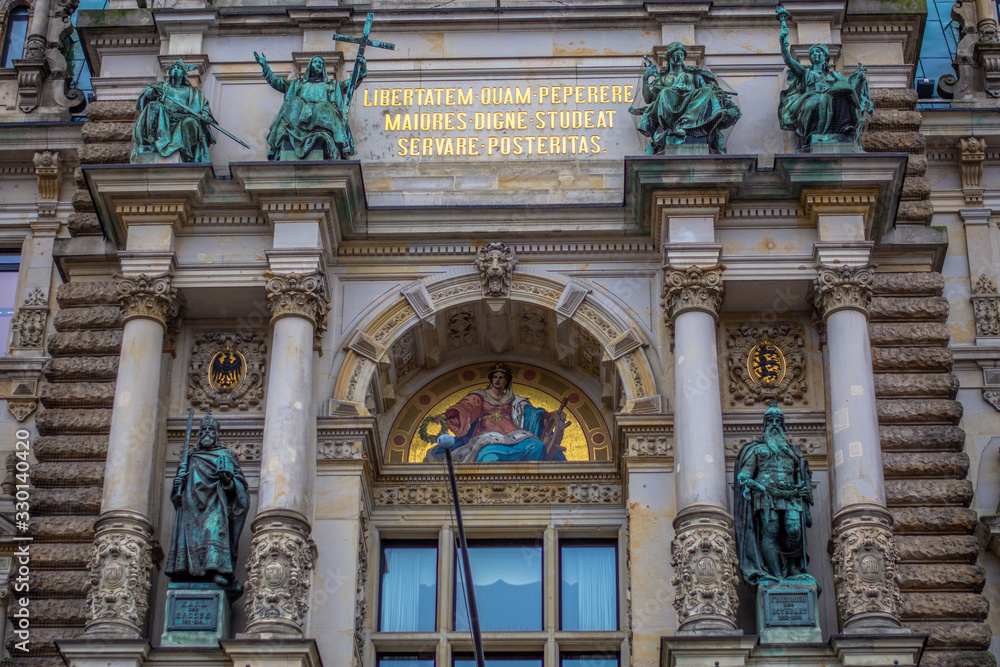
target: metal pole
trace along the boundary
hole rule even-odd
[[[454,471],[450,448],[444,448],[455,509],[459,540],[464,570],[471,629],[474,645],[474,649],[477,667],[485,667],[478,610],[472,577],[471,564],[469,557],[467,542],[462,519],[458,494],[456,477]]]

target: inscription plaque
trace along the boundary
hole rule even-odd
[[[167,631],[215,631],[218,619],[218,595],[182,593],[176,593],[171,599],[167,622]]]
[[[815,594],[813,589],[796,589],[788,590],[765,588],[762,592],[764,596],[764,627],[783,627],[812,626],[816,624],[815,611]]]

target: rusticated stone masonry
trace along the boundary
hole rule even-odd
[[[921,665],[925,667],[984,667],[996,665],[988,651],[991,633],[985,622],[989,604],[981,594],[985,581],[983,572],[976,564],[978,548],[975,536],[975,512],[969,508],[973,488],[967,479],[968,458],[964,453],[965,434],[959,426],[963,407],[955,399],[958,381],[952,374],[952,357],[948,347],[948,302],[941,296],[945,281],[939,273],[876,273],[870,313],[870,330],[887,502],[894,519],[893,532],[899,559],[897,571],[902,600],[900,615],[903,625],[930,637]]]

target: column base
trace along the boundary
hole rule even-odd
[[[717,635],[742,635],[736,624],[738,601],[736,590],[738,565],[734,539],[734,521],[729,513],[716,505],[694,504],[683,509],[673,521],[675,534],[671,547],[671,564],[674,570],[673,585],[675,589],[674,605],[680,621],[678,634]]]
[[[243,639],[239,640],[221,642],[221,646],[234,665],[241,667],[323,667],[315,639]]]
[[[151,652],[151,644],[146,640],[101,640],[79,639],[56,640],[57,648],[68,667],[141,667]]]
[[[872,634],[871,636],[854,636],[838,635],[830,638],[830,644],[843,667],[866,667],[877,664],[894,665],[901,667],[918,667],[928,638],[924,635],[908,634],[904,636],[899,634],[879,635]]]
[[[759,638],[751,636],[710,635],[710,634],[695,636],[681,636],[665,637],[661,639],[661,667],[704,667],[708,665],[716,665],[720,667],[745,667],[752,651],[757,644]]]

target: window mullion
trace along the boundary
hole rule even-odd
[[[456,549],[455,534],[450,526],[443,526],[439,534],[438,555],[439,553],[438,576],[437,621],[436,628],[440,633],[453,629],[455,570],[455,555]],[[450,662],[441,664],[451,665]]]

